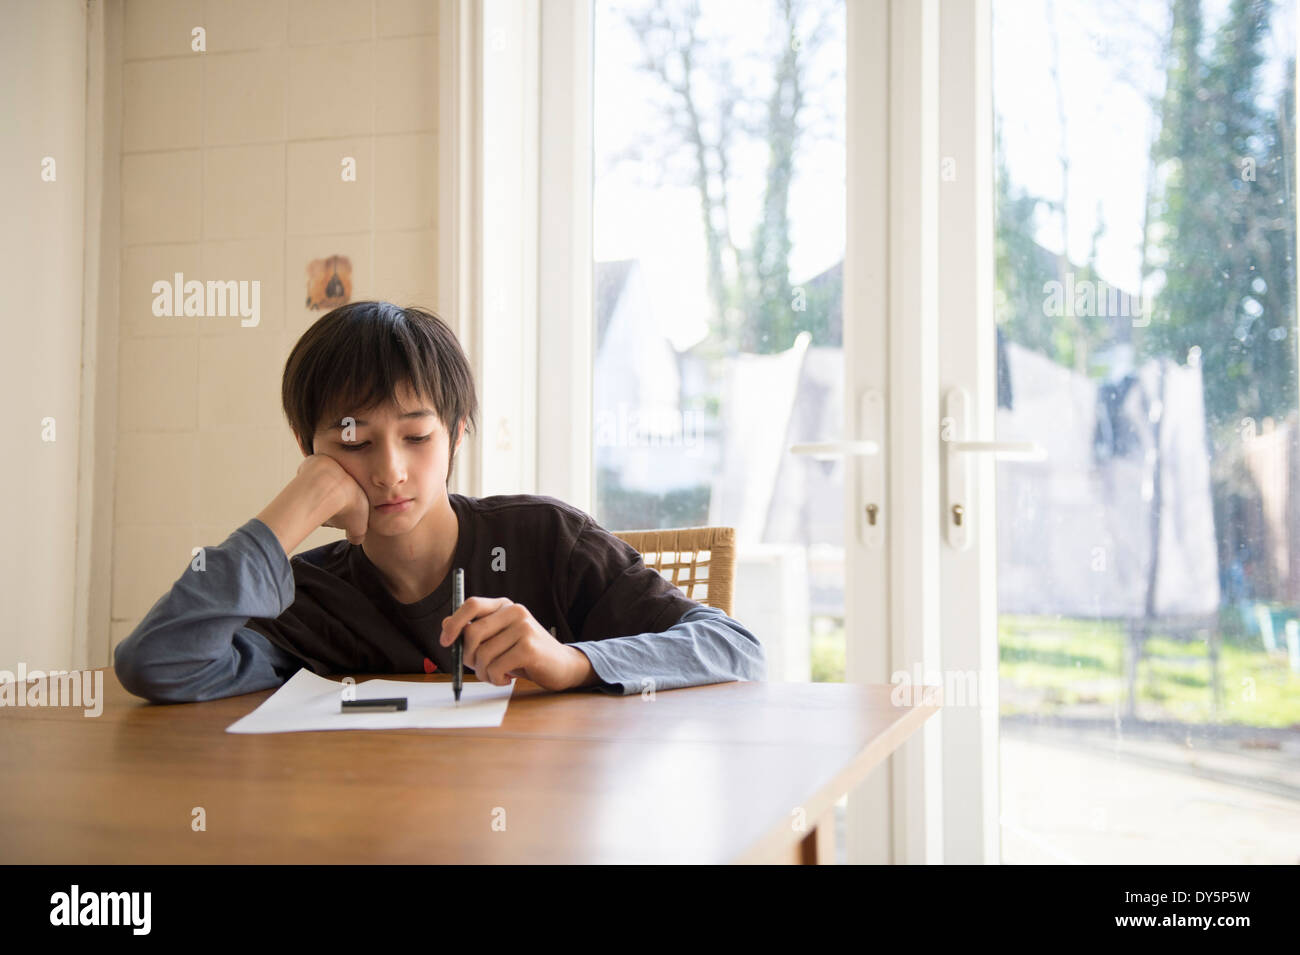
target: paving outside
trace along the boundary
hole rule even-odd
[[[1300,864],[1300,732],[1241,728],[1192,729],[1176,724],[1116,727],[1108,721],[1033,722],[1004,719],[1000,723],[1002,854],[1005,864]],[[845,807],[836,805],[836,862],[846,863]]]
[[[1021,724],[1001,721],[1003,860],[1004,864],[1300,864],[1300,733],[1283,731],[1221,730],[1212,739],[1178,726],[1129,727],[1118,733],[1112,724]]]

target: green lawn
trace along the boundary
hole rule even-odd
[[[1011,691],[1003,696],[1039,696],[1029,703],[1003,702],[1002,713],[1059,713],[1076,704],[1099,703],[1112,705],[1123,700],[1124,625],[1106,621],[1003,615],[999,619],[1000,653],[1000,684]],[[1284,655],[1267,656],[1263,649],[1226,641],[1220,647],[1221,708],[1217,722],[1266,727],[1300,727],[1300,675],[1290,672]],[[1172,719],[1192,723],[1214,723],[1208,647],[1204,641],[1182,642],[1156,633],[1146,641],[1138,673],[1138,713],[1145,718]]]
[[[1125,630],[1119,623],[1081,619],[1003,615],[999,617],[1001,714],[1068,715],[1072,712],[1095,712],[1097,704],[1113,707],[1124,702],[1123,670]],[[1284,655],[1269,656],[1259,646],[1225,641],[1220,648],[1221,708],[1216,722],[1262,727],[1300,728],[1300,675],[1290,672]],[[1140,718],[1202,723],[1216,723],[1212,703],[1208,649],[1204,641],[1180,642],[1156,632],[1147,642],[1138,673],[1138,711]],[[844,636],[842,626],[826,632],[814,632],[812,639],[812,680],[835,683],[844,680]]]

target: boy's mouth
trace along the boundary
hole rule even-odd
[[[388,512],[403,509],[413,501],[413,499],[401,499],[391,502],[375,506],[377,510],[383,512]]]

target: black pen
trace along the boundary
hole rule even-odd
[[[461,696],[463,680],[463,636],[459,634],[453,644],[452,650],[454,663],[453,684],[455,699],[457,705]],[[464,602],[464,571],[461,567],[453,570],[452,605],[452,616],[456,613]]]

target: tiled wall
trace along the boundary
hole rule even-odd
[[[373,298],[434,308],[437,249],[437,0],[127,0],[124,10],[122,80],[120,375],[115,493],[111,639],[114,647],[184,571],[194,547],[217,544],[262,509],[292,477],[301,459],[280,407],[283,364],[297,337],[323,313],[306,309],[307,263],[336,254],[352,262],[352,300]],[[244,328],[239,317],[154,317],[152,285],[181,272],[186,281],[260,281],[260,322]],[[316,531],[298,550],[340,538],[341,531]],[[341,181],[343,157],[355,157],[356,182]],[[206,53],[190,50],[195,26],[206,31]]]
[[[84,650],[77,585],[78,557],[87,537],[79,534],[82,452],[83,404],[83,308],[85,295],[87,156],[87,9],[79,3],[4,3],[0,36],[0,201],[5,229],[0,234],[0,283],[6,291],[0,310],[0,406],[9,425],[0,470],[0,500],[5,501],[6,544],[0,555],[0,669],[16,675],[21,663],[31,670],[68,669]],[[103,611],[97,636],[103,648]]]

